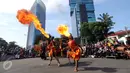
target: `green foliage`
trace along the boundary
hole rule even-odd
[[[1,51],[3,51],[7,50],[7,47],[8,43],[6,42],[7,41],[2,38],[0,38],[0,45]]]
[[[42,38],[42,35],[36,35],[35,39],[34,44],[39,44],[39,42]]]
[[[38,52],[34,50],[34,48],[31,49],[33,50],[31,50],[33,54],[38,55]]]
[[[83,37],[85,37],[89,40],[86,41],[91,42],[98,41],[96,39],[98,38],[99,40],[101,36],[99,35],[102,34],[103,27],[102,24],[101,26],[102,22],[98,22],[88,23],[84,22],[86,23],[81,24],[81,36]],[[103,37],[102,36],[102,38],[103,38]]]
[[[45,41],[46,39],[46,37],[42,34],[38,35],[36,35],[35,39],[34,44],[39,44],[40,39],[41,40]]]
[[[6,48],[8,44],[3,38],[0,38],[0,47],[1,49],[3,45],[3,48]]]
[[[98,16],[98,20],[101,22],[103,22],[102,26],[103,25],[104,26],[104,30],[103,34],[106,35],[108,34],[111,29],[112,29],[114,24],[115,24],[112,20],[113,16],[111,16],[107,13],[103,13],[102,15],[101,13],[99,18]]]
[[[99,22],[93,22],[89,23],[85,22],[83,24],[82,23],[80,28],[81,34],[80,33],[81,37],[83,37],[87,38],[87,41],[90,42],[95,42],[100,41],[105,39],[105,38],[113,27],[114,23],[112,20],[113,17],[108,15],[108,13],[107,13],[100,14],[100,17],[98,17]]]
[[[54,38],[55,41],[59,42],[60,40],[60,38]]]
[[[11,53],[13,53],[17,50],[19,50],[15,48],[18,47],[20,48],[21,47],[17,45],[15,41],[11,41],[11,43],[10,41],[7,47],[7,51]]]

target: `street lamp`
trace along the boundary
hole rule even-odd
[[[126,27],[125,25],[125,29],[127,36],[129,33],[128,32],[128,28],[130,28],[130,27]]]

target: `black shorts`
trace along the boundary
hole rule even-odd
[[[45,52],[42,52],[40,55],[41,59],[46,59],[46,55]]]

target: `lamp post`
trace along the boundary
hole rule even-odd
[[[126,27],[125,25],[125,30],[127,35],[129,35],[128,30],[129,27]]]
[[[125,30],[127,35],[128,35],[127,29],[129,28],[125,26]]]

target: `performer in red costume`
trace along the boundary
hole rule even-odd
[[[49,53],[48,54],[50,58],[50,63],[48,64],[50,67],[53,57],[57,60],[58,64],[58,66],[60,66],[60,62],[57,56],[57,50],[54,44],[54,39],[53,41],[54,37],[52,37],[51,40],[48,41],[47,51],[48,49]]]
[[[61,35],[65,36],[69,38],[68,45],[68,52],[67,53],[68,59],[72,58],[73,59],[75,63],[75,67],[74,71],[76,71],[77,73],[78,69],[78,62],[80,58],[81,52],[82,52],[80,46],[77,44],[76,43],[73,39],[72,36],[68,31],[69,27],[66,25],[62,25],[64,24],[60,25],[59,25],[57,29],[58,33]],[[69,61],[70,61],[70,60],[69,59]]]
[[[74,60],[75,66],[74,71],[76,71],[77,73],[78,69],[78,62],[80,58],[82,50],[82,47],[81,49],[77,43],[76,45],[76,42],[72,39],[72,35],[69,39],[68,45],[69,47],[69,51],[67,53],[69,61],[70,61],[70,57],[71,58]]]

